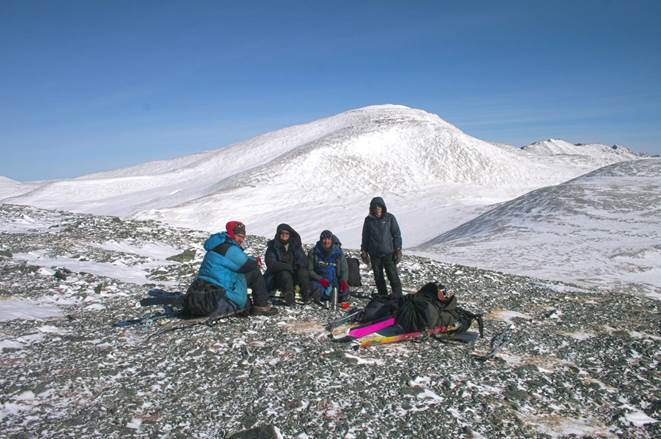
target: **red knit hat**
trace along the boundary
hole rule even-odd
[[[231,239],[235,239],[236,234],[246,235],[246,230],[245,226],[242,222],[238,221],[229,221],[226,225],[226,230],[228,235]]]

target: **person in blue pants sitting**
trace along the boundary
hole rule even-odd
[[[324,230],[320,235],[320,239],[308,254],[308,269],[311,282],[312,298],[318,302],[322,300],[330,300],[333,288],[338,289],[338,302],[343,302],[349,299],[348,270],[348,265],[339,240],[330,230]]]

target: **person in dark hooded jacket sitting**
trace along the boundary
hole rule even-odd
[[[348,300],[349,296],[348,273],[348,265],[339,240],[330,230],[324,230],[320,235],[320,239],[308,254],[308,270],[311,282],[312,297],[315,301],[326,300],[330,300],[333,287],[338,290],[338,302],[344,302]]]
[[[302,247],[300,236],[289,224],[279,224],[277,228],[275,237],[268,242],[265,257],[265,261],[267,268],[265,275],[269,292],[278,289],[282,292],[285,302],[290,306],[295,304],[295,285],[299,285],[304,302],[308,302],[310,296],[309,279],[306,256]]]
[[[378,293],[384,296],[388,294],[384,275],[384,271],[391,285],[393,298],[398,298],[402,296],[402,286],[398,275],[396,266],[402,258],[402,238],[396,218],[388,212],[384,200],[380,197],[375,197],[370,201],[369,215],[365,218],[362,231],[361,252],[361,259],[367,264],[371,263]]]

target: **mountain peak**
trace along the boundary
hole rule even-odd
[[[307,123],[277,130],[225,147],[195,154],[41,185],[28,192],[3,200],[12,203],[98,214],[106,214],[163,220],[172,224],[207,230],[221,229],[229,218],[239,218],[251,225],[252,233],[270,235],[274,224],[285,221],[297,225],[303,240],[316,239],[320,230],[331,227],[334,232],[345,233],[342,240],[348,245],[355,243],[368,201],[377,193],[393,201],[392,207],[403,217],[409,216],[415,223],[424,217],[425,225],[419,238],[409,238],[409,246],[435,232],[448,221],[457,222],[456,212],[469,206],[502,201],[538,187],[556,184],[622,158],[613,159],[613,154],[597,161],[583,155],[580,159],[542,155],[496,145],[470,136],[434,114],[402,105],[385,104],[358,108]],[[447,219],[445,214],[427,215],[427,209],[440,203],[448,207],[453,219]]]

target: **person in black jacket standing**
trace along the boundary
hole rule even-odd
[[[371,263],[377,288],[379,294],[384,296],[388,294],[384,276],[384,270],[392,290],[392,297],[397,298],[402,297],[402,288],[396,266],[402,258],[402,240],[400,230],[395,216],[388,212],[384,200],[380,197],[376,197],[371,200],[369,214],[364,221],[362,233],[361,252],[361,259],[367,264]]]
[[[275,238],[268,242],[265,257],[267,269],[265,276],[269,292],[278,289],[282,292],[286,304],[290,306],[295,304],[295,284],[299,284],[304,302],[309,302],[310,293],[309,276],[307,270],[307,258],[302,247],[300,236],[289,224],[279,224],[277,228]]]

